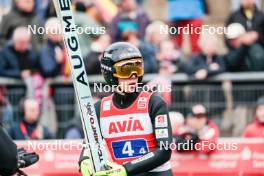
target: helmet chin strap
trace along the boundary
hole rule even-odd
[[[123,96],[125,96],[125,92],[121,91],[119,88],[115,88],[114,92]]]

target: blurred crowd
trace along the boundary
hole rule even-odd
[[[162,21],[152,20],[144,10],[144,1],[138,0],[110,0],[105,4],[99,1],[88,2],[84,0],[72,0],[74,9],[75,20],[77,27],[88,28],[90,32],[78,35],[86,70],[88,75],[95,75],[100,74],[100,58],[105,48],[113,42],[120,41],[126,41],[136,45],[143,54],[145,74],[154,73],[159,74],[161,78],[153,84],[170,84],[168,76],[178,73],[185,73],[193,80],[202,81],[214,75],[226,72],[239,72],[264,71],[264,14],[254,0],[241,0],[237,2],[239,8],[232,12],[226,21],[225,26],[228,32],[224,36],[224,40],[227,50],[224,54],[219,52],[219,39],[218,35],[192,33],[188,35],[190,49],[189,53],[183,53],[183,32],[179,31],[175,34],[164,34],[160,32],[160,26],[166,26],[191,29],[204,25],[203,18],[207,15],[208,7],[205,0],[167,0],[167,18]],[[47,139],[56,136],[56,119],[39,120],[41,115],[52,103],[53,91],[45,85],[53,78],[60,76],[67,82],[70,78],[70,71],[62,36],[53,32],[61,29],[60,23],[56,17],[55,8],[51,0],[1,0],[0,5],[0,76],[7,78],[18,78],[24,81],[27,89],[26,97],[22,102],[20,113],[15,125],[11,125],[12,119],[12,109],[4,93],[4,87],[1,92],[0,103],[5,108],[2,120],[8,125],[10,135],[15,139]],[[219,136],[218,127],[211,121],[207,120],[208,112],[205,106],[199,104],[192,107],[191,113],[184,118],[177,116],[172,121],[176,120],[175,125],[180,127],[174,130],[177,139],[184,140],[191,138],[199,140],[212,138],[214,142]],[[255,121],[247,127],[244,136],[248,137],[257,136],[264,136],[264,123],[263,116],[264,102],[262,98],[257,104]],[[66,137],[82,137],[80,125],[70,126]],[[29,32],[28,25],[32,27],[44,27],[46,30],[45,34],[34,34]],[[104,34],[99,34],[93,29],[106,29]],[[169,106],[170,102],[170,95],[163,94]],[[256,129],[262,130],[261,134]],[[173,118],[176,113],[172,113]]]

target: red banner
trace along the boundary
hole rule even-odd
[[[264,139],[239,139],[227,138],[225,139],[220,139],[216,150],[210,154],[189,153],[177,153],[174,151],[172,156],[171,163],[174,175],[181,176],[189,175],[196,176],[206,176],[217,175],[232,176],[236,175],[251,176],[264,176]],[[78,161],[82,146],[80,141],[56,140],[52,140],[50,141],[17,141],[18,146],[22,147],[22,146],[31,151],[35,151],[40,155],[40,159],[38,163],[24,170],[24,171],[30,175],[37,176],[75,176],[80,175],[78,171]],[[173,149],[174,145],[170,147]]]

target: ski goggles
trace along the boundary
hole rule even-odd
[[[114,77],[121,78],[129,78],[133,75],[136,74],[137,77],[143,76],[144,72],[144,69],[143,60],[139,58],[137,60],[137,58],[135,59],[126,60],[118,62],[114,65],[114,66],[116,73],[113,74]]]

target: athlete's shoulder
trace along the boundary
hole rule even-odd
[[[150,97],[150,104],[160,105],[161,104],[166,105],[166,104],[162,97],[157,93],[152,93]]]
[[[158,115],[167,114],[168,112],[167,104],[165,102],[159,94],[155,93],[153,93],[150,98],[149,105],[149,113],[151,118],[155,118]]]

